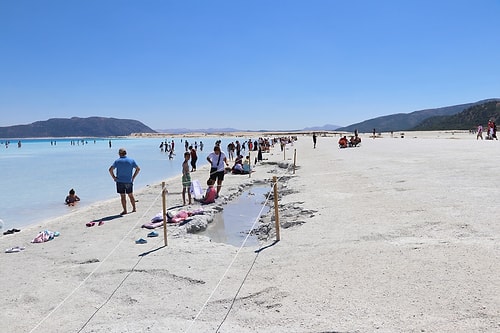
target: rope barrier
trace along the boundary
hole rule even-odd
[[[214,294],[222,283],[222,281],[225,277],[234,263],[236,259],[246,243],[251,234],[251,232],[254,228],[257,222],[258,222],[258,218],[262,213],[263,210],[265,206],[265,202],[261,209],[250,230],[247,234],[245,238],[242,242],[235,255],[223,274],[220,278],[218,282],[206,301],[204,303],[201,308],[197,314],[193,319],[190,325],[185,332],[189,332],[191,328],[203,311]],[[268,197],[267,199],[266,197],[266,203],[267,201]]]
[[[136,227],[139,223],[146,215],[150,211],[161,195],[165,193],[165,186],[162,182],[162,188],[160,192],[148,208],[117,244],[106,256],[82,281],[79,285],[75,288],[51,311],[37,324],[28,332],[32,333],[36,331],[38,328],[71,298],[103,265],[109,258],[119,247]],[[222,283],[222,281],[228,273],[242,249],[243,248],[255,227],[262,212],[269,199],[270,193],[269,193],[260,211],[247,235],[227,268],[219,280],[217,284],[197,314],[192,321],[186,332],[189,332],[191,328],[206,307],[208,303]],[[144,257],[145,256],[138,256],[140,257],[108,297],[94,312],[85,322],[77,332],[81,332],[102,308],[109,302],[135,269]],[[219,332],[220,327],[223,325],[233,307],[237,297],[248,277],[261,251],[257,250],[255,257],[237,291],[226,314],[217,328],[216,332]],[[275,181],[273,186],[277,186],[277,181]],[[289,172],[290,166],[287,169]],[[281,179],[284,175],[278,178]]]
[[[241,290],[249,275],[255,264],[260,253],[260,251],[259,250],[256,254],[252,263],[241,283],[238,289],[233,298],[226,314],[217,328],[215,332],[217,333],[225,322],[231,311]]]
[[[189,333],[194,324],[197,320],[210,301],[217,290],[218,290],[222,283],[222,281],[226,276],[233,265],[235,261],[248,239],[255,227],[261,214],[269,199],[271,193],[269,193],[258,215],[255,219],[253,224],[235,255],[229,265],[223,273],[215,287],[212,291],[207,299],[202,306],[197,314],[193,319],[185,332]],[[217,333],[223,324],[226,320],[229,314],[233,307],[238,295],[247,279],[261,251],[262,247],[260,249],[255,251],[256,255],[251,265],[235,294],[229,307],[224,317],[219,325],[216,330]],[[277,181],[273,183],[273,187],[276,187]],[[285,176],[284,174],[278,178],[280,179]],[[289,171],[289,168],[286,169]]]
[[[256,254],[253,261],[243,279],[233,298],[226,314],[219,325],[216,330],[216,333],[218,332],[229,315],[240,292],[248,277],[254,266],[261,251],[262,247],[259,248],[259,249],[255,251]],[[267,203],[269,201],[270,193],[269,193],[260,211],[251,228],[246,237],[244,243],[247,239],[251,232],[254,228],[258,220],[258,218],[262,213],[264,207]]]
[[[136,227],[141,219],[151,210],[153,205],[158,199],[160,195],[158,195],[153,201],[150,206],[124,236],[118,243],[94,269],[88,274],[76,288],[72,291],[51,311],[29,332],[32,333],[42,324],[55,312],[82,287],[109,258],[119,247]],[[109,298],[99,307],[96,310],[89,319],[84,325],[78,332],[80,332],[103,306],[108,302],[111,298]],[[110,297],[112,297],[114,294],[123,283],[140,261],[143,257],[140,257],[137,263],[133,267],[129,273],[126,277],[113,292]]]

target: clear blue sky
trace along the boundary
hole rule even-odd
[[[412,1],[330,0],[175,0],[39,0],[0,0],[0,127],[56,118],[99,116],[139,120],[154,129],[228,127],[243,129],[293,129],[330,124],[345,126],[378,116],[471,102],[500,96],[500,0],[416,0]]]

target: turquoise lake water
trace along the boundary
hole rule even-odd
[[[134,184],[134,191],[138,191],[148,185],[157,184],[164,180],[181,174],[185,139],[165,137],[165,139],[157,138],[111,138],[111,149],[107,138],[93,139],[53,139],[22,139],[20,149],[16,139],[12,139],[7,147],[5,139],[0,140],[0,168],[2,175],[0,197],[0,219],[3,220],[4,230],[12,228],[21,228],[53,217],[60,216],[96,202],[117,197],[115,185],[108,172],[108,168],[118,156],[118,148],[125,147],[129,157],[134,158],[142,170]],[[198,147],[198,168],[207,164],[206,157],[212,150],[217,138],[187,138],[190,144],[202,141],[204,145],[203,152]],[[81,201],[76,207],[67,207],[63,202],[70,188],[74,188]],[[176,156],[170,161],[167,153],[161,151],[159,147],[161,142],[166,140],[170,142],[174,139]],[[221,138],[223,150],[229,142],[237,140],[237,138]]]

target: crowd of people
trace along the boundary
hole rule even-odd
[[[227,154],[221,150],[221,140],[216,141],[213,150],[206,159],[210,166],[210,172],[208,176],[206,194],[200,198],[193,198],[197,201],[205,204],[212,203],[217,199],[221,191],[225,174],[229,173],[237,175],[248,174],[253,172],[250,152],[256,152],[254,164],[262,160],[262,153],[269,152],[271,147],[279,143],[282,152],[286,144],[292,144],[297,139],[296,135],[286,137],[249,139],[241,142],[236,140],[227,144]],[[120,194],[122,209],[121,215],[128,214],[127,196],[132,207],[132,212],[136,212],[136,202],[133,192],[133,183],[141,169],[133,158],[128,157],[125,148],[120,148],[118,152],[119,156],[108,169],[109,173],[116,184],[116,192]],[[186,140],[184,140],[185,151],[182,166],[182,195],[183,205],[192,204],[191,187],[192,183],[190,173],[197,171],[198,149],[202,152],[204,145],[202,141],[191,144]],[[481,124],[476,127],[476,138],[483,140],[483,133],[486,132],[486,140],[498,140],[496,133],[497,127],[494,120],[489,120],[486,131]],[[356,130],[348,140],[347,135],[342,135],[338,141],[339,148],[357,147],[362,142]],[[159,145],[162,152],[168,152],[171,160],[175,154],[175,143],[173,139],[170,143],[166,140]],[[81,200],[72,188],[64,200],[68,206],[73,206]],[[316,148],[318,139],[317,133],[312,133],[313,148]],[[229,167],[229,161],[234,161],[233,167]]]
[[[255,163],[262,160],[262,153],[268,151],[277,142],[291,142],[290,138],[269,139],[265,138],[254,140],[250,139],[242,142],[238,140],[227,145],[228,155],[221,148],[221,140],[216,140],[213,150],[206,159],[210,166],[207,183],[207,189],[204,196],[192,198],[192,186],[191,173],[197,171],[198,149],[203,150],[203,143],[195,141],[193,145],[184,139],[185,152],[183,156],[181,184],[183,205],[190,205],[194,200],[203,204],[213,203],[218,198],[222,188],[224,178],[227,173],[236,174],[249,174],[253,172],[250,157],[250,151],[256,151]],[[133,183],[141,169],[135,160],[127,156],[127,152],[123,147],[118,150],[119,158],[115,160],[108,170],[116,185],[116,191],[120,195],[122,208],[121,216],[130,212],[127,206],[127,196],[132,207],[131,212],[136,212],[136,202],[133,192]],[[169,158],[175,157],[175,140],[169,142],[165,140],[159,147],[162,152],[169,152]],[[72,189],[66,200],[67,204],[71,205],[80,200]],[[234,161],[234,165],[230,168],[229,161]]]
[[[205,194],[199,197],[192,197],[192,186],[191,173],[197,171],[198,149],[203,150],[203,142],[191,144],[186,140],[184,141],[185,149],[183,156],[181,184],[183,205],[191,205],[195,201],[205,204],[213,203],[218,198],[222,188],[225,174],[249,174],[254,172],[250,155],[251,152],[256,152],[254,165],[263,160],[262,153],[269,152],[270,148],[279,142],[282,150],[286,144],[291,143],[297,139],[296,137],[282,137],[273,139],[261,138],[254,140],[249,139],[241,142],[237,140],[228,144],[228,154],[221,150],[221,140],[216,141],[213,150],[206,159],[210,166],[210,172],[206,183],[207,187]],[[108,171],[116,186],[116,191],[119,195],[122,208],[120,215],[124,215],[130,212],[136,212],[136,201],[134,195],[133,184],[141,169],[136,161],[128,156],[125,148],[121,148],[117,151],[119,156],[109,167]],[[175,155],[175,143],[173,139],[170,143],[166,140],[159,145],[162,152],[168,152],[171,159]],[[65,203],[69,206],[74,206],[80,199],[72,187],[65,199]],[[229,166],[230,161],[234,161],[232,167]],[[127,208],[129,203],[132,209]]]

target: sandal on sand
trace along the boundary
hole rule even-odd
[[[3,231],[3,235],[5,235],[12,234],[16,232],[20,232],[22,230],[17,229],[13,228],[15,229],[10,229],[4,232]]]
[[[86,224],[87,227],[91,227],[95,225],[95,222],[92,221],[87,223]]]
[[[155,231],[151,231],[153,232],[148,233],[147,237],[158,237],[159,234]]]
[[[15,253],[20,252],[26,248],[22,247],[16,246],[17,247],[13,247],[5,250],[5,253]]]
[[[141,238],[141,239],[136,240],[135,243],[138,244],[143,244],[147,243],[147,240]]]

